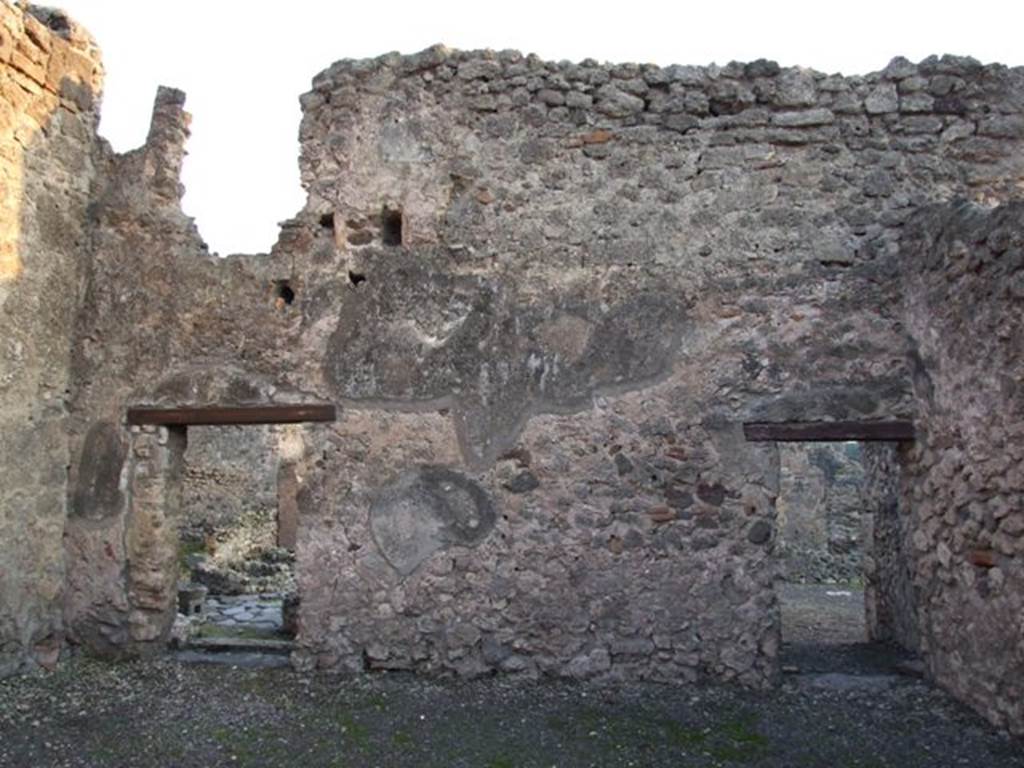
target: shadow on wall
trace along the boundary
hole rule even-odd
[[[95,44],[83,30],[57,11],[34,9],[30,12],[4,4],[0,8],[0,127],[0,310],[3,332],[0,342],[0,529],[0,676],[38,665],[49,668],[55,664],[64,641],[61,608],[64,573],[62,538],[67,509],[68,423],[71,341],[85,261],[81,256],[88,200],[95,176],[97,103],[102,73]]]

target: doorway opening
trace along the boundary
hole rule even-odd
[[[785,666],[801,668],[835,665],[830,656],[868,642],[864,590],[864,562],[871,545],[871,516],[864,501],[865,475],[860,442],[847,442],[784,443],[779,445],[779,491],[776,503],[776,553],[780,562],[781,577],[777,590],[780,605]]]
[[[302,436],[298,425],[190,426],[185,453],[179,552],[179,623],[186,621],[189,640],[291,640],[296,635],[297,592],[295,574],[297,515],[294,461],[302,456]]]
[[[913,653],[917,649],[915,610],[911,569],[913,555],[908,518],[900,503],[899,451],[913,436],[913,426],[906,422],[748,425],[748,437],[777,443],[779,473],[774,550],[778,565],[777,593],[782,635],[781,661],[783,673],[870,680],[901,672],[920,673]]]
[[[181,655],[209,652],[242,651],[262,658],[244,660],[262,665],[268,655],[278,655],[275,664],[294,648],[293,640],[301,631],[294,564],[299,532],[299,497],[306,466],[307,449],[324,437],[311,424],[336,420],[336,407],[327,403],[230,406],[132,407],[127,410],[127,424],[137,428],[167,427],[169,436],[164,475],[156,476],[156,492],[165,507],[161,519],[173,520],[173,535],[159,537],[157,556],[167,566],[157,587],[160,621],[171,628],[169,634],[159,633],[158,641],[186,649]],[[187,660],[209,661],[207,657]]]

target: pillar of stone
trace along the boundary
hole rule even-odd
[[[132,462],[129,481],[129,507],[125,529],[127,593],[131,611],[129,617],[129,634],[140,650],[152,642],[154,648],[160,648],[166,639],[176,612],[178,571],[178,523],[180,519],[185,441],[185,428],[144,427],[134,437],[131,456]]]
[[[277,479],[277,545],[282,548],[294,551],[296,547],[298,523],[298,506],[297,502],[298,482],[295,465],[283,463],[279,467]]]

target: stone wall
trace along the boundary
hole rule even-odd
[[[780,489],[776,502],[778,533],[777,550],[785,565],[785,578],[790,581],[817,583],[850,583],[863,579],[862,559],[865,551],[865,511],[862,498],[864,475],[860,443],[826,443],[780,444]]]
[[[276,527],[277,489],[277,434],[272,427],[221,426],[189,428],[186,455],[183,538],[195,542],[202,542],[205,538],[234,527],[241,518],[267,522],[271,528]]]
[[[97,50],[87,33],[58,12],[0,4],[0,329],[0,526],[0,676],[21,669],[54,664],[63,644],[61,607],[65,573],[61,541],[67,509],[68,418],[73,328],[84,279],[82,252],[89,239],[86,210],[101,157],[96,136],[96,100],[103,78]]]
[[[920,651],[918,635],[919,620],[914,589],[916,554],[913,543],[914,521],[905,502],[901,500],[901,472],[898,446],[894,444],[865,444],[863,454],[865,477],[862,487],[862,503],[865,514],[867,550],[864,560],[865,600],[868,637],[873,641],[892,642],[912,651]]]
[[[304,632],[300,641],[320,666],[382,666],[478,673],[493,668],[558,674],[691,679],[705,675],[763,683],[772,679],[779,631],[773,596],[771,501],[777,495],[772,452],[743,445],[736,430],[744,419],[866,418],[910,414],[907,355],[899,310],[898,241],[904,220],[919,204],[959,194],[985,199],[1013,194],[1024,170],[1019,125],[1022,73],[960,60],[897,61],[875,76],[845,79],[758,63],[717,68],[564,65],[513,54],[462,54],[433,49],[417,56],[339,63],[315,79],[304,105],[302,164],[308,197],[310,267],[296,293],[309,327],[327,334],[322,375],[329,397],[348,406],[325,469],[310,480],[299,550]],[[305,562],[341,576],[336,583],[303,577]],[[494,509],[494,532],[480,539],[464,526],[489,522]],[[338,321],[326,320],[336,296],[344,296]],[[438,487],[462,499],[452,509]]]
[[[759,62],[718,68],[562,65],[513,54],[459,53],[436,48],[415,56],[339,63],[316,78],[304,101],[301,162],[309,203],[283,231],[270,257],[212,259],[180,208],[177,178],[188,122],[179,92],[160,91],[148,145],[119,159],[95,206],[94,275],[80,327],[74,435],[118,427],[129,403],[234,404],[326,400],[342,406],[338,423],[308,433],[292,464],[299,511],[300,663],[333,669],[383,667],[476,674],[488,671],[688,680],[709,676],[765,686],[778,673],[773,501],[778,494],[778,452],[743,441],[741,423],[753,419],[869,419],[913,414],[897,255],[904,221],[918,205],[957,194],[992,200],[1013,193],[1024,163],[1017,125],[1023,74],[966,60],[895,61],[884,73],[846,79]],[[143,652],[162,641],[166,618],[154,601],[140,603],[107,569],[116,564],[158,583],[159,562],[132,557],[120,531],[137,512],[131,498],[69,523],[69,615],[77,637],[101,650]]]
[[[131,588],[132,584],[163,585],[173,591],[178,575],[177,529],[183,519],[180,503],[183,476],[166,475],[165,469],[182,468],[185,438],[152,441],[144,430],[124,426],[127,406],[147,402],[192,402],[246,402],[261,396],[256,379],[238,376],[236,367],[246,354],[245,333],[257,324],[246,318],[245,303],[227,289],[237,274],[237,262],[219,263],[208,256],[191,220],[182,213],[180,174],[190,117],[183,111],[184,93],[164,87],[158,91],[146,144],[135,150],[112,158],[95,191],[92,208],[93,229],[88,251],[89,279],[77,325],[72,369],[74,380],[70,426],[73,461],[69,480],[76,503],[70,511],[64,537],[67,572],[65,619],[72,640],[104,654],[152,653],[163,646],[172,621],[173,595],[158,598]],[[162,509],[153,508],[158,499],[136,499],[130,479],[137,472],[162,478],[170,492]],[[174,540],[165,537],[166,529],[145,524],[147,520],[165,520]],[[189,372],[207,368],[217,373],[194,381]],[[95,465],[105,470],[94,478],[89,469]],[[202,390],[214,378],[218,388]],[[142,454],[132,447],[142,439]],[[138,536],[127,536],[137,523]]]
[[[282,460],[294,427],[255,426],[194,427],[188,428],[188,445],[185,455],[184,505],[181,528],[183,570],[193,579],[208,587],[212,594],[230,594],[291,591],[293,587],[290,550],[294,550],[298,515],[288,505],[294,506],[294,491],[288,486],[291,474],[287,456]]]
[[[927,209],[916,216],[905,239],[907,328],[914,341],[914,386],[919,402],[919,443],[907,458],[908,483],[902,501],[913,514],[914,577],[921,643],[932,677],[1012,733],[1024,734],[1024,386],[1024,204],[1018,203],[991,210],[968,204]]]
[[[780,491],[778,450],[743,440],[743,421],[910,418],[923,402],[924,446],[908,459],[909,514],[918,555],[939,535],[951,539],[914,563],[922,641],[937,679],[984,709],[965,681],[975,671],[1002,722],[1016,723],[1013,683],[995,681],[986,623],[1021,607],[1012,514],[979,490],[980,511],[939,523],[913,506],[953,485],[952,454],[985,468],[962,480],[1002,489],[1017,437],[988,410],[952,408],[969,400],[965,367],[946,366],[942,357],[974,352],[933,348],[965,303],[933,298],[932,282],[969,293],[990,262],[958,259],[970,269],[935,268],[917,234],[901,249],[906,221],[920,207],[961,197],[989,203],[1018,197],[1024,172],[1024,71],[960,59],[894,60],[883,72],[848,79],[761,61],[717,67],[557,64],[510,52],[459,53],[437,47],[412,56],[340,62],[317,76],[303,102],[300,162],[308,203],[283,229],[271,254],[213,259],[181,207],[180,171],[189,124],[181,91],[159,89],[145,146],[105,160],[90,190],[89,234],[75,243],[85,281],[70,343],[70,412],[58,435],[70,439],[69,514],[65,527],[65,622],[73,640],[103,654],[144,654],[163,650],[172,617],[186,437],[182,429],[125,428],[128,405],[242,405],[329,401],[341,408],[337,423],[303,429],[290,450],[285,483],[296,500],[301,624],[296,664],[330,669],[397,668],[471,675],[489,672],[664,680],[733,679],[761,687],[777,679],[779,633],[774,502]],[[996,323],[986,344],[1008,371],[1020,333],[1004,338],[999,296],[970,323]],[[962,550],[959,530],[993,563],[967,587],[949,581]],[[986,405],[1020,406],[1014,378],[986,373]],[[52,529],[26,538],[57,554],[61,516]],[[985,455],[983,433],[1010,453]],[[41,483],[64,494],[63,474]],[[926,268],[907,275],[908,252]],[[1011,238],[998,263],[1013,264]],[[949,630],[956,612],[973,619]]]

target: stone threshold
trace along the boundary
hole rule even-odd
[[[261,653],[279,655],[288,655],[296,648],[296,644],[293,640],[266,638],[225,637],[198,637],[189,639],[184,648],[188,650],[211,652],[238,652]]]

